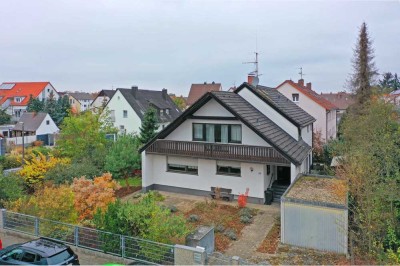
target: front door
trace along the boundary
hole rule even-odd
[[[277,166],[277,182],[281,185],[290,185],[291,178],[291,168],[289,167],[281,166]]]

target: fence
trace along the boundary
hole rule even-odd
[[[6,138],[7,142],[7,145],[22,145],[23,141],[22,137],[23,139],[24,137],[24,144],[26,145],[30,144],[35,141],[37,140],[37,139],[36,135],[32,136],[16,137],[9,138]]]
[[[132,260],[137,261],[141,264],[153,264],[174,265],[174,246],[137,238],[112,233],[95,229],[73,225],[28,215],[2,210],[2,219],[1,223],[5,229],[36,236],[46,237],[79,247],[102,252]]]

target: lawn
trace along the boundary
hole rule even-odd
[[[205,201],[196,203],[194,208],[184,214],[190,224],[194,225],[196,227],[202,225],[214,226],[215,230],[215,249],[220,252],[222,252],[226,250],[234,240],[235,236],[238,240],[243,229],[247,224],[241,222],[241,215],[243,215],[243,209],[236,206],[222,204],[214,200],[205,200]],[[251,216],[255,216],[257,212],[256,210],[245,208],[247,213],[251,213]],[[198,217],[198,221],[189,221],[193,215]]]
[[[136,177],[137,176],[133,177],[129,177],[128,180],[129,186],[133,187],[137,187],[142,185],[142,179],[140,177]],[[123,178],[118,178],[117,181],[122,187],[126,187],[126,180]]]

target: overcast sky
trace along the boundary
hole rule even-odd
[[[287,79],[298,80],[299,67],[303,67],[306,82],[311,81],[316,92],[338,91],[343,89],[351,67],[352,50],[356,41],[360,25],[365,21],[368,25],[370,35],[374,42],[376,65],[381,73],[389,71],[400,73],[400,1],[385,2],[303,1],[203,1],[99,0],[95,1],[69,0],[62,1],[0,0],[0,81],[50,81],[58,91],[71,90],[92,91],[137,85],[143,89],[158,89],[167,88],[169,92],[186,95],[192,83],[221,82],[224,90],[247,79],[247,74],[253,70],[253,65],[241,63],[253,60],[257,40],[259,53],[260,85],[276,86]]]

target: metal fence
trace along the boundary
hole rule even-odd
[[[15,231],[39,237],[45,237],[60,241],[78,247],[98,251],[132,260],[137,261],[141,264],[153,264],[174,265],[174,246],[155,242],[138,238],[121,235],[95,229],[73,225],[37,217],[8,211],[3,210],[3,220],[2,222],[4,229]]]

